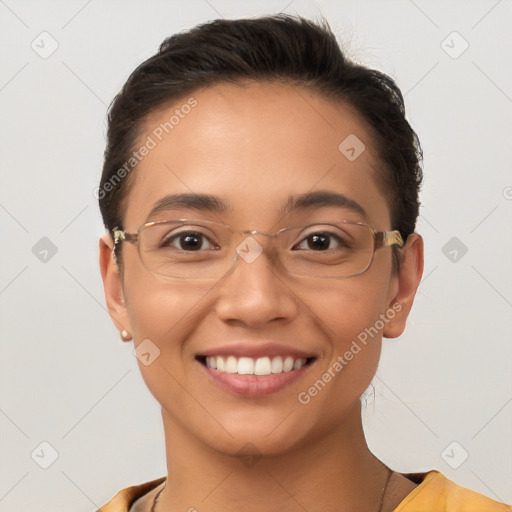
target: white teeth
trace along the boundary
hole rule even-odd
[[[289,355],[283,360],[282,356],[266,357],[262,357],[255,359],[244,357],[237,358],[234,356],[223,357],[225,356],[206,356],[206,366],[219,371],[232,374],[237,373],[241,375],[256,375],[260,376],[292,371],[297,370],[304,366],[307,360],[304,358],[299,358],[295,359]]]
[[[295,370],[299,369],[306,364],[306,359],[298,359],[294,361],[293,366],[293,370]]]
[[[238,361],[238,370],[237,370],[239,374],[244,375],[254,374],[254,362],[251,358],[245,357],[241,357]]]
[[[281,373],[283,370],[283,362],[282,357],[275,357],[272,359],[271,366],[271,372],[274,373]]]
[[[291,357],[289,356],[284,360],[283,365],[283,371],[285,372],[290,371],[293,369],[294,363],[294,359]]]
[[[224,367],[224,371],[227,373],[237,373],[237,361],[235,357],[231,356],[229,356],[226,361]]]
[[[272,373],[271,370],[271,365],[270,358],[268,357],[263,357],[257,359],[254,365],[254,374],[257,375],[268,375]]]

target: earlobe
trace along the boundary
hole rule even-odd
[[[423,273],[424,259],[423,239],[419,234],[413,233],[408,237],[405,245],[401,250],[403,256],[400,270],[395,278],[396,280],[396,292],[390,301],[388,308],[394,309],[396,313],[393,318],[386,326],[383,332],[383,336],[387,338],[395,338],[401,335],[405,328],[407,318],[411,310],[418,287]],[[400,309],[396,306],[400,303]]]
[[[100,268],[104,289],[105,298],[108,310],[112,320],[121,335],[122,341],[128,341],[132,339],[130,334],[131,328],[123,285],[122,276],[119,271],[113,256],[113,241],[110,233],[106,233],[99,238],[99,260]]]

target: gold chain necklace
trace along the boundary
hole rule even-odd
[[[388,474],[385,483],[381,492],[379,507],[379,508],[377,512],[382,512],[383,502],[384,504],[384,499],[389,482],[393,473],[393,471],[388,468]],[[157,512],[157,511],[156,507],[162,493],[166,486],[166,481],[164,485],[164,486],[159,492],[156,496],[152,507],[151,512]]]

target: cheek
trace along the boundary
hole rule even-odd
[[[125,290],[132,332],[136,346],[144,340],[148,339],[158,346],[161,353],[160,363],[170,364],[172,362],[175,366],[182,355],[183,341],[197,322],[197,311],[203,307],[209,288],[204,286],[196,286],[176,280],[170,281],[150,275],[140,264],[132,261],[132,266],[126,268]]]
[[[124,288],[133,336],[136,344],[147,338],[153,341],[160,347],[163,343],[168,344],[169,338],[173,337],[174,331],[179,331],[180,322],[186,321],[187,317],[201,298],[200,290],[196,289],[177,280],[171,281],[151,275],[144,267],[136,254],[131,255],[125,259],[125,265]]]
[[[322,330],[328,341],[316,371],[309,381],[302,403],[310,400],[309,406],[325,411],[330,409],[331,415],[320,414],[326,422],[336,421],[337,416],[350,408],[360,397],[369,386],[374,376],[380,357],[383,322],[380,315],[384,312],[386,294],[384,289],[375,288],[375,280],[362,276],[340,284],[341,282],[323,287],[321,292],[317,291],[309,294],[309,305],[315,314],[317,330]]]
[[[352,340],[365,337],[360,335],[375,325],[386,305],[387,288],[383,286],[377,286],[369,274],[352,278],[348,280],[324,284],[321,288],[311,288],[307,296],[310,308],[315,310],[318,326],[324,330],[326,335],[331,341],[331,347],[335,350],[344,352],[350,345]]]
[[[188,381],[193,358],[186,341],[197,326],[207,300],[205,288],[200,289],[184,283],[164,283],[157,278],[144,276],[131,280],[127,293],[129,299],[129,312],[134,340],[134,347],[137,351],[139,370],[148,390],[167,411],[174,411],[179,417],[179,412],[189,408],[191,400],[187,393],[183,393],[183,387],[188,389],[191,385]],[[144,354],[149,351],[149,361],[144,360]]]

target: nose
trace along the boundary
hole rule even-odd
[[[247,237],[237,248],[238,256],[234,267],[224,278],[218,289],[218,297],[215,308],[217,314],[220,319],[231,324],[238,324],[253,328],[258,328],[277,321],[285,322],[290,321],[297,315],[298,305],[297,298],[279,271],[254,237]]]

